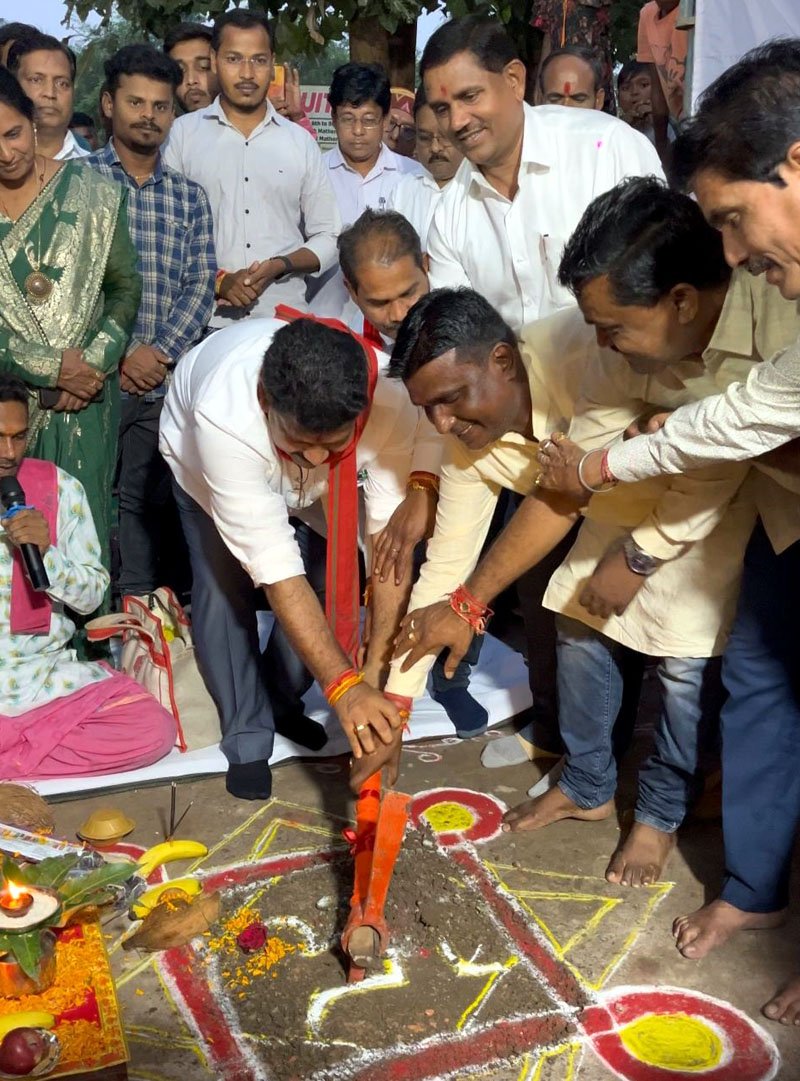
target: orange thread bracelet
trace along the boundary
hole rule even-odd
[[[327,686],[323,692],[331,708],[351,689],[362,682],[364,677],[353,668],[349,668]]]

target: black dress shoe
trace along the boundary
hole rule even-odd
[[[270,798],[272,793],[272,777],[270,768],[267,760],[259,760],[252,762],[240,764],[229,763],[226,778],[226,791],[237,798],[251,800],[266,800]]]

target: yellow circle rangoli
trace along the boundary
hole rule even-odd
[[[630,1054],[646,1064],[682,1073],[702,1072],[718,1065],[722,1060],[724,1051],[723,1044],[716,1032],[705,1021],[682,1014],[657,1015],[653,1014],[632,1022],[620,1030],[620,1039]]]
[[[476,820],[475,815],[464,806],[455,802],[446,801],[435,804],[424,811],[422,815],[436,833],[462,832],[471,828]]]

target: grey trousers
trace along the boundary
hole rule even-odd
[[[276,720],[303,710],[302,697],[314,680],[292,648],[277,620],[263,655],[258,642],[257,612],[265,607],[264,598],[222,540],[211,517],[175,483],[175,495],[189,551],[193,575],[192,600],[192,625],[199,669],[219,712],[222,734],[221,749],[230,763],[239,764],[268,759],[272,753]],[[324,606],[326,541],[302,522],[293,521],[308,580]]]

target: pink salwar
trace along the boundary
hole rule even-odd
[[[29,780],[113,773],[145,767],[165,756],[175,744],[176,725],[173,717],[158,701],[129,676],[110,670],[110,677],[17,716],[0,715],[0,780]]]

